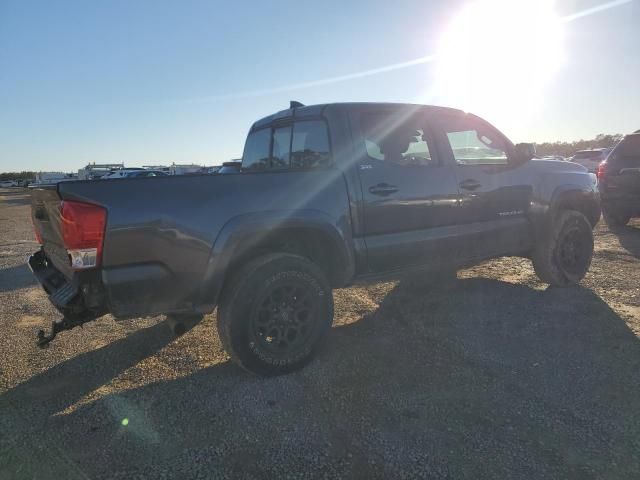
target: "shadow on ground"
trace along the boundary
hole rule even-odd
[[[0,464],[0,476],[25,479],[41,471],[37,458],[47,460],[45,472],[64,478],[78,476],[155,478],[158,471],[175,478],[221,476],[274,479],[295,473],[341,478],[637,478],[640,474],[640,344],[623,320],[592,292],[583,288],[536,290],[523,286],[485,279],[460,280],[452,291],[425,292],[418,284],[400,283],[373,313],[352,324],[334,328],[322,354],[303,371],[283,377],[264,379],[248,375],[228,362],[204,369],[193,375],[105,396],[66,415],[56,414],[172,340],[164,323],[141,331],[98,350],[67,360],[0,396],[1,431],[11,432],[12,443],[0,445],[8,453]]]
[[[30,193],[27,189],[19,189],[17,190],[0,190],[0,202],[10,206],[28,205],[31,202]]]
[[[640,258],[640,223],[635,222],[633,221],[627,226],[614,228],[610,227],[610,229],[618,238],[621,245],[630,253],[637,258]]]
[[[29,268],[26,264],[23,264],[11,267],[0,269],[0,292],[6,292],[21,289],[38,284]]]

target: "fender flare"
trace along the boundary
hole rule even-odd
[[[574,184],[560,184],[552,191],[549,202],[542,208],[537,210],[537,214],[532,219],[536,242],[539,242],[546,234],[557,211],[564,205],[570,205],[573,203],[581,207],[575,209],[585,214],[592,226],[596,225],[600,217],[601,211],[599,194],[596,189]]]
[[[232,218],[223,226],[215,240],[206,266],[199,293],[199,303],[206,306],[208,311],[214,308],[229,272],[228,268],[238,249],[246,240],[255,238],[257,243],[268,234],[282,229],[294,229],[315,231],[331,242],[332,249],[338,256],[334,263],[340,266],[337,278],[333,283],[337,286],[345,286],[355,276],[355,258],[349,218],[342,218],[337,221],[325,213],[317,210],[306,209],[291,211],[276,211],[258,212],[240,215]]]

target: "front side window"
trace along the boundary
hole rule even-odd
[[[432,158],[426,136],[426,127],[424,118],[418,114],[407,117],[402,115],[385,113],[370,113],[362,115],[360,122],[367,155],[370,159],[377,160],[390,164],[405,166],[413,165],[422,166],[431,166],[436,165],[436,161]]]
[[[330,153],[328,133],[325,122],[319,121],[303,121],[295,123],[293,130],[293,135],[291,153],[291,168],[309,169],[322,168],[326,167],[330,165]]]
[[[446,118],[442,123],[455,160],[458,165],[506,165],[508,161],[507,146],[504,138],[489,126],[472,117]]]
[[[246,141],[242,162],[242,170],[262,170],[270,168],[270,155],[271,129],[267,128],[250,133]]]

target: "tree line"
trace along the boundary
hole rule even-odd
[[[572,142],[548,142],[536,144],[536,151],[539,156],[552,155],[560,155],[564,157],[569,157],[575,154],[576,151],[598,148],[613,148],[622,138],[623,134],[598,134],[594,139],[588,140],[580,140]]]
[[[23,171],[21,172],[10,172],[0,173],[0,181],[20,180],[24,180],[35,179],[37,172],[29,171]]]
[[[555,155],[560,155],[564,157],[569,157],[575,154],[576,151],[597,148],[613,148],[622,138],[623,134],[598,134],[594,139],[588,140],[581,140],[570,142],[559,142],[561,141],[538,143],[536,145],[536,151],[538,156]],[[30,171],[23,171],[21,172],[10,172],[0,173],[0,181],[35,179],[36,172]]]

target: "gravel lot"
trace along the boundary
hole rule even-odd
[[[162,317],[120,322],[105,318],[61,335],[44,352],[35,347],[35,331],[57,316],[25,265],[25,257],[35,249],[26,191],[0,189],[0,478],[345,478],[640,478],[640,221],[613,233],[602,222],[598,227],[593,268],[579,288],[549,289],[537,280],[528,261],[509,257],[460,272],[454,289],[434,292],[413,282],[386,283],[335,291],[336,319],[325,349],[305,370],[270,380],[251,376],[230,363],[216,335],[213,315],[176,340]]]

